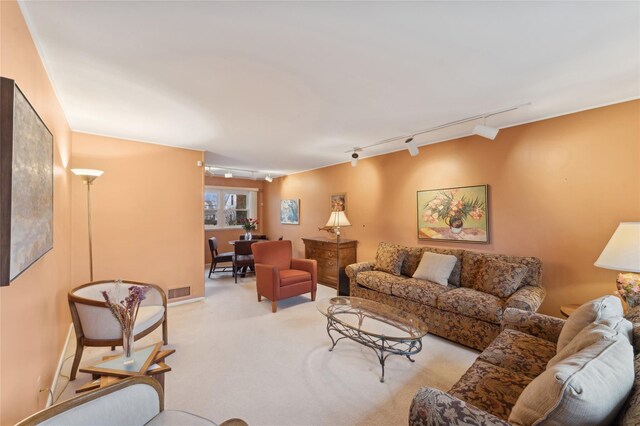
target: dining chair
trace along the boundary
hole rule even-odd
[[[256,240],[239,240],[234,242],[233,270],[235,282],[236,283],[241,268],[243,271],[243,278],[249,270],[254,271],[254,258],[252,253],[251,246],[256,243]]]
[[[132,281],[123,281],[120,285],[115,281],[96,281],[82,285],[71,290],[67,295],[76,337],[76,350],[70,373],[70,381],[75,380],[77,372],[85,346],[102,347],[113,347],[122,345],[122,330],[120,325],[105,302],[102,291],[114,293],[118,292],[125,293],[129,286],[134,285],[150,287],[140,305],[134,326],[134,340],[138,340],[147,335],[162,324],[163,343],[168,345],[167,310],[167,300],[164,290],[157,285]]]
[[[233,258],[234,252],[230,252],[218,253],[218,243],[216,237],[212,237],[208,240],[212,258],[211,265],[209,273],[208,278],[211,278],[211,274],[216,271],[221,272],[226,272],[233,271],[232,267],[228,266],[224,266],[218,267],[217,264],[220,263],[233,262]],[[228,269],[231,268],[231,270]]]

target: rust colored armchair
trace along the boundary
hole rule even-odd
[[[317,285],[317,261],[310,259],[298,259],[292,258],[292,241],[284,240],[261,242],[252,246],[255,262],[257,295],[259,303],[263,296],[272,301],[272,313],[277,312],[277,301],[310,292],[312,301],[315,300]]]

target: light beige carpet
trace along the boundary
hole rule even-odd
[[[169,307],[169,341],[177,352],[166,360],[173,370],[166,374],[165,407],[189,411],[219,422],[232,417],[242,418],[252,425],[407,425],[409,407],[415,391],[423,385],[448,390],[478,356],[477,352],[434,336],[424,337],[422,352],[415,356],[415,364],[403,357],[391,356],[386,361],[385,383],[380,383],[380,367],[378,359],[372,350],[346,339],[339,342],[333,352],[329,352],[330,340],[326,332],[326,318],[320,314],[307,295],[280,302],[278,312],[272,315],[270,301],[257,302],[254,277],[246,277],[235,284],[230,277],[218,273],[214,279],[206,279],[206,301]],[[79,373],[77,379],[61,391],[67,380],[61,377],[56,394],[60,400],[73,396],[74,389],[90,380],[89,374]],[[90,364],[111,353],[107,348],[88,348],[80,365]],[[161,341],[161,334],[157,331],[137,342],[136,347]],[[318,299],[334,296],[334,289],[319,285]],[[68,375],[71,359],[64,363],[63,374]]]

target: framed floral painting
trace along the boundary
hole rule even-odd
[[[332,194],[330,197],[330,203],[331,211],[342,211],[346,212],[346,193],[341,193],[337,194]]]
[[[458,187],[417,191],[417,217],[418,239],[425,240],[454,241],[476,243],[489,243],[488,196],[488,185],[478,185],[474,186]]]
[[[286,199],[281,201],[280,216],[282,224],[299,224],[299,199]]]

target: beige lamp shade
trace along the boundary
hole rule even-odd
[[[625,272],[629,272],[640,273],[640,222],[622,222],[618,227],[597,260],[594,264],[597,267]]]
[[[329,219],[325,227],[347,227],[351,225],[344,212],[345,211],[332,211]]]

